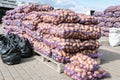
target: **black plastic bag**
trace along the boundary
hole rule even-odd
[[[9,65],[18,64],[21,62],[21,55],[20,51],[15,48],[11,49],[5,54],[2,54],[1,57],[2,61],[7,64]]]
[[[9,65],[17,64],[20,63],[22,57],[23,58],[27,58],[32,56],[33,54],[33,49],[29,41],[27,41],[29,40],[25,38],[21,38],[17,35],[12,33],[10,33],[5,36],[1,34],[0,35],[0,51],[1,57],[3,62]]]
[[[16,64],[20,63],[21,59],[21,52],[20,51],[13,42],[12,39],[11,39],[7,37],[3,37],[3,40],[1,39],[3,43],[3,45],[0,51],[1,51],[2,55],[1,56],[2,61],[7,64],[10,65]]]
[[[23,39],[21,38],[16,34],[10,33],[6,35],[6,38],[11,41],[12,44],[17,48],[18,48],[18,43]]]
[[[21,57],[23,58],[27,58],[32,56],[33,54],[33,50],[32,46],[28,40],[29,39],[24,38],[20,41],[19,41],[18,45],[21,52]]]
[[[10,43],[10,42],[4,35],[0,34],[0,54],[4,54],[8,52],[10,49],[10,45],[9,47]]]
[[[27,58],[32,56],[33,54],[33,50],[31,45],[29,41],[27,40],[29,39],[24,38],[20,38],[17,34],[9,33],[11,34],[7,34],[6,37],[11,41],[13,45],[21,51],[21,57],[23,58]]]
[[[1,50],[4,44],[3,40],[4,38],[4,37],[1,33],[0,36],[0,55],[2,53]]]

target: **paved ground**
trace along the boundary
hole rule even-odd
[[[0,80],[71,80],[70,78],[63,74],[60,74],[48,67],[48,66],[37,60],[33,57],[31,58],[30,58],[22,60],[22,63],[17,65],[9,66],[5,64],[2,63],[1,58],[0,61]],[[108,39],[105,38],[103,38],[99,41],[102,41],[103,46],[100,47],[99,52],[102,52],[103,54],[101,58],[102,58],[102,62],[101,67],[102,67],[110,73],[111,77],[109,78],[103,79],[106,80],[120,80],[120,54],[119,50],[120,52],[120,47],[116,47],[114,48],[109,46],[108,43],[109,42],[104,42]],[[0,29],[1,31],[1,27]]]
[[[108,79],[104,79],[107,80],[120,80],[120,51],[119,53],[120,47],[114,48],[113,48],[109,46],[101,46],[100,48],[100,52],[104,53],[103,54],[101,58],[102,58],[102,62],[101,65],[104,69],[110,73],[111,77]]]
[[[33,57],[31,58],[30,58],[22,60],[22,63],[17,65],[9,66],[5,64],[2,63],[1,58],[0,61],[0,80],[70,80],[70,78],[63,74],[60,74],[50,68],[44,64],[40,62],[39,62]]]

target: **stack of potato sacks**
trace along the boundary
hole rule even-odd
[[[104,33],[104,36],[108,36],[109,32],[109,28],[115,27],[116,28],[120,28],[120,5],[116,5],[118,6],[110,6],[105,9],[104,12],[95,12],[94,16],[97,17],[99,22],[98,27],[101,27]]]
[[[6,16],[3,17],[3,28],[4,33],[14,33],[20,35],[22,38],[23,36],[25,37],[29,39],[29,40],[33,45],[34,49],[44,55],[52,58],[58,62],[62,63],[66,63],[70,62],[70,65],[72,61],[69,59],[75,56],[81,55],[91,59],[90,57],[95,58],[100,56],[100,55],[97,51],[97,50],[99,47],[99,42],[96,40],[99,39],[101,36],[101,29],[96,26],[97,22],[95,18],[90,16],[87,16],[83,14],[78,14],[70,10],[66,9],[55,9],[52,7],[48,5],[40,5],[34,4],[30,4],[28,5],[22,6],[14,9],[14,10],[6,12]],[[65,68],[69,68],[69,67],[68,63],[66,66],[68,66]],[[76,65],[72,64],[75,66],[78,66]],[[75,80],[79,80],[81,79],[77,79]],[[66,73],[68,73],[67,70]]]
[[[101,28],[101,34],[102,36],[106,36],[107,37],[109,33],[109,27],[105,26],[106,19],[107,19],[104,14],[104,12],[96,12],[95,11],[94,16],[97,20],[99,24],[97,24],[97,27]]]
[[[55,9],[57,10],[50,11],[46,13],[41,17],[43,20],[43,22],[38,23],[36,33],[35,39],[36,38],[40,40],[48,46],[51,50],[52,54],[52,58],[59,62],[65,63],[70,61],[69,60],[69,59],[78,52],[82,52],[81,53],[92,57],[93,56],[98,57],[99,54],[98,54],[96,50],[99,46],[99,42],[95,39],[99,39],[101,35],[101,33],[100,29],[95,26],[96,22],[93,17],[91,17],[84,15],[79,14],[79,15],[74,12],[70,10],[62,9]],[[38,38],[40,37],[40,34],[42,38]]]

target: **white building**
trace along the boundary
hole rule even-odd
[[[18,6],[22,6],[23,5],[28,4],[30,3],[24,2],[17,2]]]
[[[16,0],[0,0],[0,7],[7,8],[15,8],[17,5]]]

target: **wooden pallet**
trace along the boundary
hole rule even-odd
[[[37,51],[34,51],[40,55],[41,56],[35,56],[35,57],[37,60],[42,62],[51,68],[59,73],[63,73],[64,71],[64,66],[65,64],[57,62],[53,59],[44,55]]]
[[[57,62],[53,59],[44,55],[37,51],[34,52],[38,54],[41,56],[34,56],[37,60],[42,62],[51,68],[59,73],[63,73],[64,72],[64,68],[65,64]],[[101,58],[100,57],[98,58],[94,58],[94,61],[95,59],[98,63],[99,65],[101,62]]]

